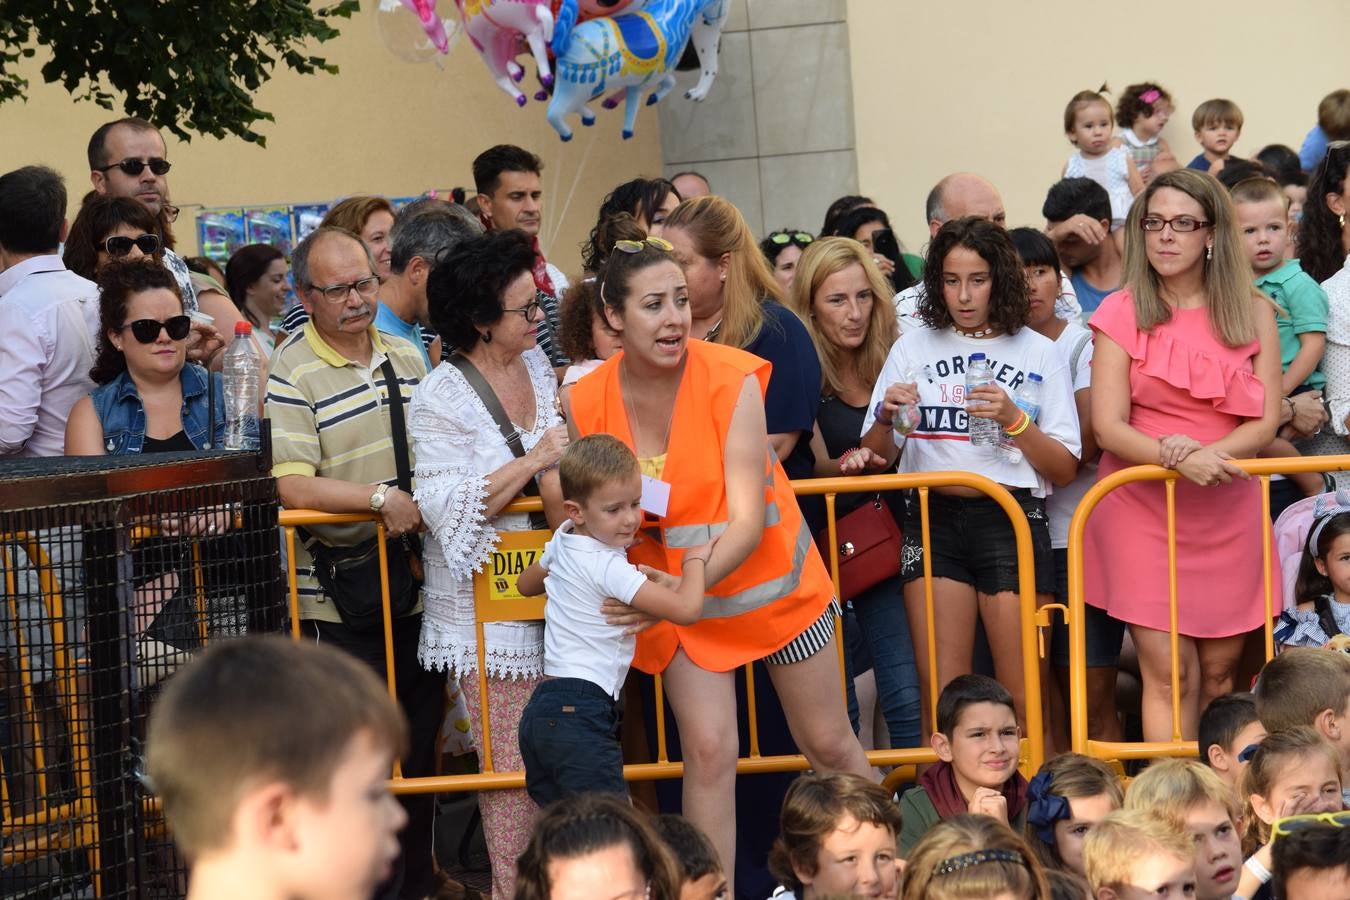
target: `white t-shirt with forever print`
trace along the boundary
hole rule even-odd
[[[1011,395],[1034,372],[1043,378],[1042,406],[1035,422],[1042,431],[1065,446],[1076,458],[1081,452],[1080,432],[1067,360],[1051,340],[1026,327],[1014,334],[982,339],[968,338],[950,329],[915,328],[905,332],[893,346],[877,380],[863,427],[863,434],[873,426],[875,407],[891,384],[903,381],[906,369],[916,373],[922,417],[919,427],[905,439],[896,435],[900,449],[899,472],[958,470],[978,473],[1011,488],[1030,488],[1035,496],[1046,497],[1050,486],[1024,458],[1015,462],[996,449],[970,445],[965,407],[965,370],[970,354],[983,351],[990,363],[996,382]]]

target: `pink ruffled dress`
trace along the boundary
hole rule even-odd
[[[1178,310],[1149,334],[1138,329],[1131,292],[1126,289],[1107,296],[1090,320],[1091,327],[1121,345],[1130,356],[1131,426],[1154,438],[1181,432],[1206,445],[1226,435],[1245,420],[1263,413],[1264,388],[1252,369],[1258,341],[1235,348],[1225,346],[1212,331],[1206,308]],[[1270,522],[1262,517],[1259,480],[1239,481],[1206,488],[1181,478],[1176,488],[1179,633],[1196,638],[1219,638],[1243,633],[1263,625],[1262,540],[1272,540]],[[1085,601],[1126,622],[1164,631],[1169,628],[1166,505],[1163,482],[1142,482],[1117,489],[1105,497],[1089,518],[1085,538]],[[1099,479],[1132,465],[1104,450],[1099,464]],[[1278,557],[1272,552],[1272,578],[1277,591],[1280,580]]]

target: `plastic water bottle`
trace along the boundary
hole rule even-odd
[[[893,425],[894,431],[901,436],[906,436],[916,430],[921,420],[921,416],[918,404],[910,403],[902,406],[894,416]],[[917,383],[918,377],[914,370],[910,367],[905,369],[902,378],[905,384]]]
[[[976,387],[995,384],[994,376],[983,352],[970,354],[965,376],[967,412],[973,404],[980,405],[983,401],[971,401],[971,391]],[[995,420],[968,415],[968,427],[969,441],[972,446],[995,447],[999,444],[1000,427]]]
[[[1014,393],[1013,398],[1016,406],[1026,414],[1033,423],[1037,419],[1041,403],[1043,384],[1042,375],[1032,372],[1018,389]],[[1020,462],[1023,455],[1013,439],[1005,432],[1000,432],[1000,446],[1012,462]]]
[[[262,365],[259,353],[251,336],[252,328],[248,321],[241,321],[235,324],[235,337],[223,356],[223,380],[226,426],[224,444],[226,449],[252,451],[259,450],[258,391]]]

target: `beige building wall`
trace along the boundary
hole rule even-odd
[[[1345,41],[1350,12],[1344,0],[1305,0],[1273,6],[1248,0],[1225,4],[1176,2],[1164,6],[1120,5],[1111,9],[1067,0],[1037,0],[1033,3],[972,0],[962,3],[847,0],[859,189],[886,208],[906,246],[917,252],[929,239],[923,212],[927,192],[942,175],[959,170],[973,170],[991,179],[1005,198],[1009,225],[1045,226],[1039,208],[1073,149],[1062,134],[1063,108],[1076,91],[1097,88],[1104,80],[1117,90],[1142,79],[1160,82],[1174,97],[1178,110],[1163,134],[1183,164],[1198,152],[1189,119],[1194,107],[1210,97],[1229,97],[1243,109],[1246,123],[1234,152],[1244,157],[1275,141],[1297,148],[1316,120],[1316,105],[1325,94],[1350,83]]]
[[[442,64],[406,62],[389,50],[380,34],[372,0],[366,0],[353,20],[337,20],[342,35],[317,50],[342,68],[339,75],[298,76],[286,70],[261,89],[256,104],[274,114],[277,122],[259,126],[268,141],[266,149],[237,139],[194,138],[189,144],[167,136],[172,200],[184,210],[175,231],[183,254],[196,252],[195,211],[204,207],[322,202],[361,191],[399,197],[462,185],[472,190],[471,160],[484,148],[502,142],[520,144],[543,157],[546,200],[543,233],[546,254],[570,275],[579,269],[578,245],[589,233],[601,198],[616,185],[637,175],[660,175],[661,159],[658,115],[644,107],[633,140],[621,140],[622,110],[602,111],[594,128],[577,128],[573,142],[564,145],[545,121],[545,104],[531,100],[522,110],[492,82],[483,63],[467,40],[457,41]],[[44,59],[43,52],[23,72],[31,80],[28,102],[0,105],[0,172],[31,163],[48,164],[66,176],[73,212],[89,184],[85,149],[92,130],[116,115],[87,102],[75,102],[61,86],[44,84],[38,71]],[[529,62],[524,87],[532,94],[534,63]]]

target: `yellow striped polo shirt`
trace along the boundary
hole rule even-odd
[[[388,409],[388,391],[380,365],[386,357],[392,362],[405,410],[414,388],[428,372],[420,350],[405,340],[370,327],[373,354],[369,368],[349,360],[324,341],[311,321],[276,349],[270,362],[265,409],[271,424],[273,451],[273,476],[300,475],[332,478],[356,483],[396,485],[397,474]],[[312,558],[297,539],[295,561],[302,618],[336,622],[341,619],[321,591],[312,573]],[[353,545],[374,535],[374,524],[315,527],[312,531],[321,540],[333,546]]]

